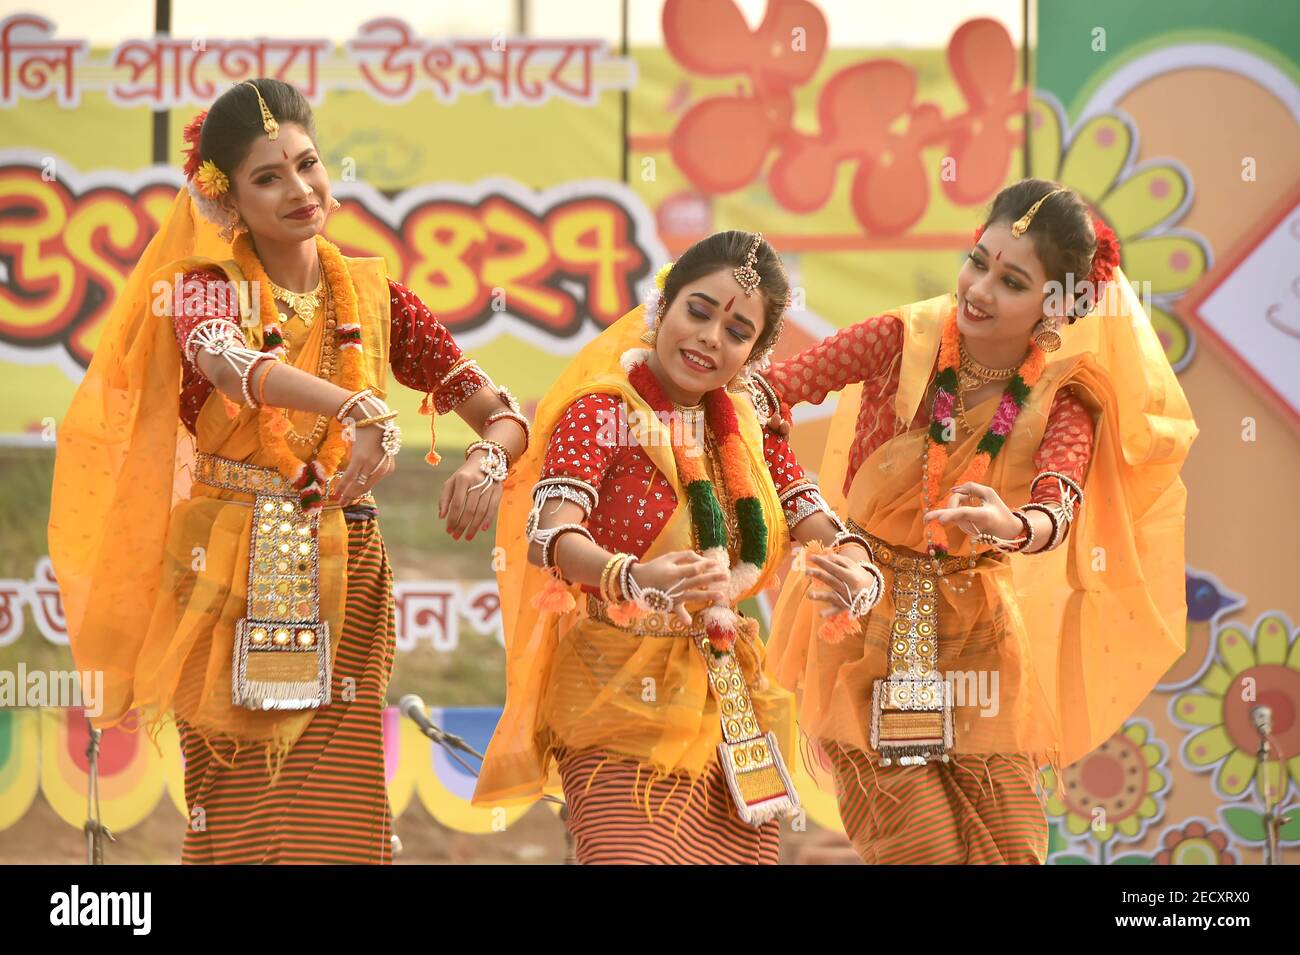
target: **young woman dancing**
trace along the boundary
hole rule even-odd
[[[779,336],[789,286],[777,255],[759,235],[725,231],[698,242],[659,276],[661,291],[648,335],[642,307],[623,317],[584,349],[538,408],[534,445],[507,483],[497,532],[507,560],[499,578],[508,656],[507,706],[488,751],[474,800],[477,805],[524,804],[539,798],[555,761],[580,863],[775,863],[779,851],[779,815],[797,811],[799,801],[784,762],[793,723],[789,695],[766,678],[757,621],[740,613],[739,604],[769,585],[790,538],[838,549],[834,573],[856,613],[865,614],[879,594],[880,573],[868,564],[862,540],[842,530],[780,436],[764,433],[760,423],[779,409],[769,392],[747,388],[748,372],[764,360]]]
[[[825,629],[820,616],[840,585],[816,559],[787,579],[774,614],[770,664],[779,681],[798,694],[800,728],[831,764],[842,820],[860,856],[870,863],[1043,863],[1049,836],[1038,789],[1040,765],[1073,763],[1116,731],[1184,647],[1183,539],[1185,490],[1177,474],[1196,432],[1187,403],[1133,290],[1118,268],[1118,243],[1075,193],[1054,183],[1027,179],[1000,192],[956,280],[956,292],[868,319],[771,368],[766,380],[785,403],[820,402],[831,392],[841,392],[819,476],[830,502],[865,539],[887,580],[881,602],[857,631]]]
[[[391,818],[386,796],[381,711],[395,653],[392,577],[371,491],[393,468],[401,433],[385,401],[389,368],[399,382],[427,394],[422,412],[457,412],[481,437],[441,493],[440,512],[454,537],[488,527],[510,462],[526,449],[528,425],[507,391],[496,388],[413,293],[386,277],[382,259],[349,259],[322,236],[327,214],[338,205],[318,152],[311,109],[299,91],[274,79],[235,85],[188,127],[187,180],[112,310],[93,358],[59,431],[48,540],[77,667],[104,671],[106,706],[96,725],[109,728],[136,712],[154,730],[171,714],[180,732],[189,815],[183,862],[389,862]]]

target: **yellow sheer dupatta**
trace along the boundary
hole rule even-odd
[[[103,671],[105,701],[99,727],[116,726],[131,707],[137,658],[157,600],[170,517],[174,503],[189,496],[188,468],[191,438],[179,418],[180,358],[171,321],[161,307],[174,282],[172,264],[196,253],[228,259],[231,248],[195,210],[187,190],[182,188],[111,310],[89,366],[59,427],[48,533],[49,551],[61,594],[72,652],[78,668]]]
[[[603,725],[578,728],[560,725],[556,732],[574,737],[590,735],[598,744],[649,766],[651,774],[680,770],[697,777],[713,759],[721,732],[715,710],[710,709],[706,666],[688,638],[632,637],[585,618],[585,598],[576,586],[569,588],[579,602],[568,615],[540,614],[530,601],[546,583],[546,574],[527,560],[528,543],[523,531],[552,432],[572,401],[587,393],[615,393],[646,416],[651,433],[644,446],[659,475],[675,492],[678,504],[645,556],[691,548],[689,512],[667,434],[629,383],[619,361],[625,350],[644,347],[639,338],[645,330],[643,307],[637,307],[584,347],[539,404],[528,450],[512,470],[504,489],[498,517],[496,544],[505,562],[497,577],[507,655],[507,703],[489,747],[473,800],[476,805],[514,805],[535,802],[547,784],[549,750],[558,742],[546,716],[548,706],[561,706],[549,695],[558,692]],[[762,475],[758,493],[769,528],[768,560],[748,596],[765,588],[786,552],[785,527],[780,504],[763,460],[761,426],[746,395],[732,395],[753,471]],[[573,653],[558,655],[559,642],[576,634],[576,643],[595,652],[608,645],[611,660],[630,649],[644,665],[635,681],[639,693],[642,675],[653,674],[658,687],[658,708],[615,702],[630,684],[635,665],[601,667],[601,685],[577,685],[586,678]],[[753,694],[757,713],[768,729],[790,728],[789,694],[773,685]],[[753,626],[749,638],[737,642],[737,656],[750,673],[762,671],[762,649]],[[551,688],[558,669],[567,674],[559,691]],[[647,710],[653,708],[659,721],[653,728],[647,726]]]
[[[1065,346],[1052,357],[1042,387],[1075,387],[1098,416],[1093,452],[1084,486],[1085,501],[1064,545],[1053,552],[1011,558],[1016,608],[1026,637],[1027,651],[1045,707],[1042,725],[1051,726],[1051,760],[1065,766],[1083,757],[1117,730],[1184,649],[1185,597],[1183,546],[1186,492],[1178,474],[1197,431],[1184,394],[1165,357],[1146,314],[1123,273],[1118,270],[1097,310],[1064,331]],[[904,356],[894,413],[905,431],[921,406],[937,355],[942,322],[953,306],[949,295],[893,311],[904,326]],[[775,611],[769,663],[778,680],[801,693],[809,684],[834,685],[835,675],[806,672],[814,635],[801,622],[807,611],[799,606],[808,584],[801,573],[789,575]],[[842,490],[861,398],[860,385],[843,390],[828,436],[819,476],[825,497],[841,513],[852,514]],[[800,724],[813,736],[830,724],[851,722],[842,714],[836,719],[801,700]],[[884,504],[902,514],[913,502],[909,498]],[[1009,482],[1025,489],[1032,474],[1024,473]],[[1011,462],[998,460],[990,474],[1002,474]],[[920,501],[920,486],[902,491]],[[919,549],[920,539],[893,543]],[[1015,465],[1020,472],[1030,469],[1028,457]],[[892,442],[910,442],[902,433]]]
[[[232,419],[216,395],[202,407],[193,437],[179,420],[179,401],[182,361],[168,308],[174,283],[190,268],[219,268],[237,284],[242,278],[230,259],[230,248],[194,209],[187,191],[182,189],[107,320],[99,345],[59,429],[49,529],[50,554],[64,602],[72,651],[78,668],[103,671],[105,704],[96,726],[134,725],[125,719],[136,710],[154,730],[172,713],[204,736],[265,746],[269,756],[284,756],[311,719],[312,711],[253,712],[231,705],[231,669],[234,623],[246,610],[251,495],[193,483],[189,473],[195,449],[264,467],[273,466],[257,438],[257,413],[248,408]],[[386,380],[389,300],[381,260],[347,260],[362,318],[367,376],[382,394]],[[345,622],[347,534],[341,509],[326,508],[319,524],[320,612],[336,646]],[[315,374],[324,340],[324,322],[318,322],[289,353],[292,364]],[[249,347],[261,347],[261,323],[243,324]],[[309,431],[313,416],[293,414],[294,426]]]

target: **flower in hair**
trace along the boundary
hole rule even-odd
[[[1112,229],[1099,216],[1093,215],[1092,222],[1097,240],[1097,246],[1091,262],[1089,280],[1095,289],[1110,280],[1116,267],[1120,265],[1121,260],[1119,240]]]
[[[657,288],[661,293],[665,289],[668,276],[673,267],[674,263],[670,261],[662,266],[656,273],[654,282]]]
[[[207,199],[214,200],[224,194],[229,188],[229,181],[225,174],[209,159],[204,161],[200,166],[195,177],[195,182],[198,190]]]
[[[183,168],[186,180],[192,180],[201,165],[200,150],[201,131],[208,112],[205,110],[198,113],[185,128],[183,134],[183,141],[187,144],[185,150],[187,157]]]

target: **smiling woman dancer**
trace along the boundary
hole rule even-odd
[[[97,726],[114,726],[136,709],[154,730],[172,713],[180,732],[189,818],[183,862],[389,862],[391,818],[386,793],[380,714],[394,654],[392,575],[370,490],[393,469],[401,435],[385,402],[388,374],[427,395],[423,411],[456,412],[482,437],[442,491],[440,512],[454,536],[488,527],[510,463],[527,445],[527,424],[507,391],[493,386],[416,296],[386,276],[382,259],[349,259],[322,236],[327,212],[338,205],[317,151],[311,109],[299,91],[277,80],[261,79],[232,87],[188,128],[187,182],[115,304],[82,384],[59,430],[49,540],[77,666],[104,672],[106,704]]]
[[[1027,179],[999,193],[950,294],[870,318],[771,368],[766,379],[786,403],[821,402],[829,392],[841,392],[819,475],[828,499],[866,539],[887,580],[882,600],[859,632],[821,635],[817,621],[829,581],[817,567],[789,576],[774,614],[769,666],[780,682],[798,693],[800,730],[830,759],[842,820],[860,857],[872,863],[1043,863],[1048,832],[1037,784],[1040,765],[1073,763],[1116,731],[1184,647],[1183,535],[1186,490],[1177,476],[1197,428],[1146,315],[1121,271],[1116,240],[1074,192],[1049,182]]]
[[[829,513],[782,438],[762,431],[761,422],[778,409],[765,392],[748,393],[742,374],[764,360],[779,335],[789,287],[780,260],[759,234],[719,232],[693,246],[665,272],[650,334],[638,307],[584,349],[538,407],[534,444],[506,486],[497,533],[507,559],[499,578],[508,660],[507,706],[489,748],[474,800],[477,805],[527,804],[540,797],[554,756],[564,791],[579,863],[775,863],[779,846],[779,815],[799,806],[775,731],[793,727],[788,694],[766,680],[757,622],[740,614],[737,604],[768,586],[791,537],[838,550],[819,556],[856,614],[865,614],[880,592],[880,571],[860,564],[866,548]]]

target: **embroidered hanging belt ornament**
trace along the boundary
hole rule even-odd
[[[877,565],[893,569],[892,594],[896,613],[890,633],[889,677],[873,681],[869,745],[881,755],[883,765],[923,765],[932,760],[949,761],[954,744],[954,718],[951,688],[938,669],[938,583],[941,576],[974,566],[978,559],[967,557],[933,558],[891,546],[850,521],[849,528],[867,538]]]
[[[251,710],[300,710],[326,706],[332,701],[329,623],[320,619],[318,512],[307,513],[297,506],[297,494],[277,471],[201,454],[196,459],[195,479],[209,485],[255,494],[249,544],[249,567],[246,615],[237,621],[232,662],[232,703]]]
[[[718,745],[718,760],[740,818],[749,825],[757,827],[779,815],[790,817],[800,810],[799,798],[781,754],[775,734],[771,731],[763,732],[755,715],[745,679],[733,653],[715,654],[707,643],[707,637],[697,636],[694,641],[708,667],[709,684],[718,706],[723,738]]]

